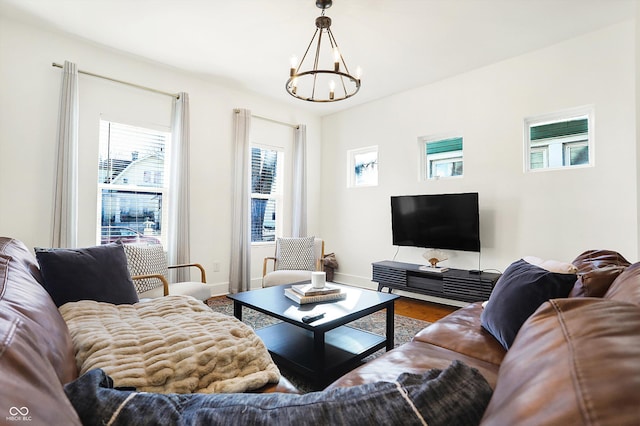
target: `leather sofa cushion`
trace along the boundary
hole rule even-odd
[[[31,418],[31,424],[56,424],[73,425],[81,423],[63,391],[62,385],[77,378],[77,369],[70,337],[66,325],[51,299],[39,282],[39,273],[33,256],[21,242],[8,238],[0,238],[0,376],[2,383],[0,387],[0,404],[2,408],[2,419],[14,416],[20,420],[7,420],[7,424],[23,423],[21,413],[28,411],[27,418]]]
[[[487,331],[481,326],[480,317],[483,308],[481,302],[476,302],[457,310],[420,331],[414,338],[414,340],[442,347],[499,366],[507,350]]]
[[[577,268],[579,273],[601,268],[613,265],[626,267],[630,265],[630,262],[625,259],[620,253],[610,250],[587,250],[575,258],[571,263]]]
[[[598,269],[595,269],[578,274],[578,278],[573,288],[569,294],[569,297],[603,297],[615,279],[625,270],[625,266],[609,265]]]
[[[640,332],[640,308],[630,303],[592,298],[554,299],[542,305],[524,324],[502,363],[493,396],[482,420],[483,425],[541,425],[602,424],[604,418],[607,425],[640,424]]]
[[[630,266],[615,279],[603,297],[607,299],[624,301],[640,305],[640,261]]]
[[[49,345],[47,341],[52,337],[40,336],[41,348],[32,336],[41,334],[42,330],[38,325],[30,321],[0,310],[0,375],[2,382],[0,389],[0,402],[2,406],[2,418],[7,418],[7,424],[21,424],[26,423],[60,425],[81,425],[80,421],[73,407],[65,395],[62,385],[50,360]],[[30,421],[25,423],[21,414],[25,414]],[[8,419],[13,416],[18,419]]]
[[[459,360],[469,366],[477,369],[487,381],[492,388],[495,387],[499,366],[434,345],[417,341],[410,341],[390,351],[346,374],[327,387],[329,389],[339,387],[352,386],[379,381],[395,381],[399,375],[406,372],[420,374],[430,369],[445,369],[455,360]]]
[[[61,315],[47,292],[39,283],[40,276],[35,258],[22,242],[8,238],[0,237],[0,310],[6,320],[12,322],[17,319],[20,324],[28,324],[32,344],[52,366],[57,375],[58,382],[63,384],[75,379],[78,375],[73,346],[67,327]]]

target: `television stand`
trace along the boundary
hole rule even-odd
[[[387,287],[389,293],[394,289],[447,299],[465,302],[483,301],[488,299],[500,274],[487,272],[473,273],[469,270],[455,269],[451,268],[441,272],[435,272],[416,264],[391,261],[372,262],[373,276],[372,280],[378,283],[378,292]]]

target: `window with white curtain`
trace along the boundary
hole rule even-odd
[[[251,238],[252,243],[270,242],[275,241],[276,235],[280,235],[281,218],[283,207],[283,184],[282,179],[284,159],[284,152],[277,148],[258,145],[252,145],[251,150]]]
[[[156,129],[134,126],[100,119],[98,175],[98,243],[103,244],[120,239],[124,242],[137,242],[160,243],[166,239],[168,184],[170,132]]]

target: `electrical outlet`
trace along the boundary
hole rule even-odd
[[[212,267],[213,268],[213,272],[219,272],[220,270],[220,265],[219,261],[214,261]]]

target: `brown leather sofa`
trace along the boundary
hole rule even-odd
[[[445,369],[456,359],[478,369],[495,390],[481,423],[488,425],[566,425],[573,424],[640,425],[640,263],[631,265],[614,252],[592,251],[579,256],[574,262],[582,275],[572,292],[575,297],[553,300],[544,304],[524,323],[508,353],[480,324],[481,303],[470,304],[419,332],[413,340],[345,375],[328,387],[348,386],[381,380],[395,380],[403,371],[420,373],[432,368]],[[81,423],[64,393],[62,386],[78,376],[71,340],[66,326],[54,303],[40,284],[40,273],[34,256],[20,241],[0,237],[0,425],[28,421],[33,424],[72,425]],[[296,392],[295,388],[283,378],[280,383],[260,391]],[[592,293],[602,293],[600,297],[583,297]]]
[[[72,425],[80,424],[80,420],[63,391],[63,385],[77,378],[78,374],[70,335],[61,315],[49,295],[40,284],[41,278],[36,259],[22,242],[14,239],[0,237],[0,424],[18,424],[25,421],[29,424]],[[296,388],[282,377],[280,382],[259,390],[266,392],[297,392]]]
[[[551,300],[543,304],[521,327],[510,349],[506,351],[498,341],[481,326],[482,303],[473,303],[456,311],[419,332],[411,341],[346,374],[328,387],[350,386],[381,380],[394,380],[402,371],[419,373],[432,368],[445,368],[456,358],[479,370],[493,388],[494,392],[481,423],[485,425],[640,425],[640,263],[631,265],[617,253],[611,251],[593,250],[582,254],[573,261],[579,272],[576,284],[568,298]]]

